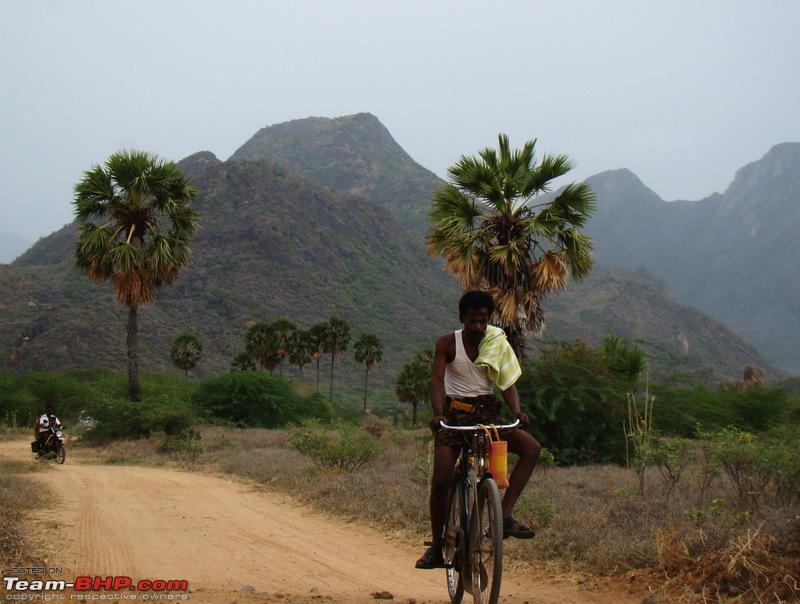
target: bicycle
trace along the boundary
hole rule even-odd
[[[441,429],[463,432],[466,438],[456,462],[454,477],[448,495],[447,514],[443,532],[442,548],[449,596],[452,604],[460,604],[465,591],[473,596],[473,604],[496,604],[499,598],[502,575],[503,543],[504,536],[500,492],[489,467],[489,454],[491,438],[488,430],[506,431],[517,427],[521,423],[517,420],[511,424],[486,426],[479,425],[453,426],[440,422]]]

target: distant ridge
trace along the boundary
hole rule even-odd
[[[800,222],[800,143],[785,143],[775,146],[759,160],[742,167],[723,194],[716,193],[700,201],[665,202],[639,182],[634,182],[627,171],[604,172],[588,179],[598,197],[598,213],[586,230],[594,242],[597,262],[633,268],[644,267],[665,280],[678,301],[697,308],[726,324],[787,371],[800,374]]]

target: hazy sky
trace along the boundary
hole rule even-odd
[[[35,241],[72,221],[72,188],[85,171],[122,148],[139,148],[176,161],[206,149],[224,160],[263,126],[311,116],[339,117],[364,111],[376,115],[414,160],[441,176],[462,155],[496,144],[497,133],[508,133],[513,147],[537,137],[539,152],[568,154],[577,164],[570,180],[578,180],[608,169],[629,168],[663,199],[701,199],[728,186],[738,168],[761,157],[776,143],[800,141],[800,3],[796,0],[557,1],[317,0],[0,0],[0,229]]]

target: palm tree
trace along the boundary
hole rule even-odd
[[[510,150],[508,136],[500,134],[498,151],[487,147],[477,157],[462,156],[448,171],[451,180],[435,192],[430,215],[431,229],[427,238],[429,254],[442,257],[449,271],[456,275],[465,289],[482,289],[490,292],[498,304],[493,320],[506,330],[510,342],[519,356],[523,354],[526,334],[544,329],[544,316],[540,303],[549,292],[565,287],[569,271],[577,279],[584,279],[590,272],[593,264],[590,239],[580,231],[595,210],[594,196],[588,184],[569,184],[553,197],[543,201],[538,196],[549,191],[553,180],[567,173],[575,164],[564,155],[544,155],[538,164],[535,155],[535,140],[527,142],[521,150]]]
[[[279,318],[271,324],[271,328],[274,341],[275,353],[279,359],[279,374],[283,376],[283,361],[286,356],[289,356],[294,339],[294,335],[297,330],[297,324],[286,318]]]
[[[310,348],[311,354],[316,362],[316,392],[319,393],[320,361],[323,354],[323,344],[327,337],[329,326],[328,322],[320,322],[311,326],[309,330]]]
[[[312,345],[310,333],[308,330],[299,329],[294,333],[290,349],[289,360],[291,364],[298,366],[301,374],[304,366],[310,362]]]
[[[75,250],[75,264],[94,282],[110,281],[117,298],[128,310],[127,337],[127,353],[130,399],[136,401],[141,397],[138,368],[138,307],[154,301],[156,292],[176,282],[181,269],[189,263],[191,244],[197,229],[197,214],[190,205],[198,193],[172,161],[162,161],[155,155],[137,151],[121,151],[110,156],[103,167],[97,165],[84,173],[82,180],[75,185],[74,212],[81,225]]]
[[[329,401],[333,401],[332,395],[335,358],[346,350],[351,338],[350,333],[350,328],[346,321],[336,316],[331,316],[328,322],[328,328],[322,346],[323,352],[331,355],[331,371]]]
[[[630,348],[628,342],[615,335],[609,335],[602,339],[601,346],[609,368],[614,373],[622,377],[633,384],[637,382],[648,367],[648,359],[646,354],[636,343]]]
[[[371,369],[382,360],[382,345],[377,335],[373,333],[365,332],[360,337],[354,344],[354,353],[356,362],[365,364],[364,403],[363,413],[366,415],[367,407],[367,386],[368,374]]]
[[[272,324],[267,324],[263,322],[257,322],[249,327],[245,335],[245,350],[253,362],[272,373],[278,365],[280,359],[276,351],[274,330]]]
[[[400,402],[412,404],[412,426],[416,426],[417,416],[417,409],[420,404],[424,405],[430,394],[433,351],[428,348],[417,353],[412,361],[405,364],[398,375],[395,386],[395,394]]]
[[[188,380],[188,371],[194,368],[200,360],[202,353],[202,346],[198,338],[193,334],[189,332],[184,332],[177,337],[173,343],[171,351],[171,359],[174,365],[185,372],[185,376]]]

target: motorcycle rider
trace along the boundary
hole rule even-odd
[[[40,409],[36,415],[34,422],[34,438],[35,440],[39,440],[39,424],[41,416],[44,414],[44,410]]]
[[[61,429],[62,426],[58,418],[55,414],[54,409],[52,405],[47,405],[44,413],[41,414],[36,421],[36,425],[38,426],[38,435],[40,443],[40,451],[44,451],[46,443],[52,428],[53,431]]]

